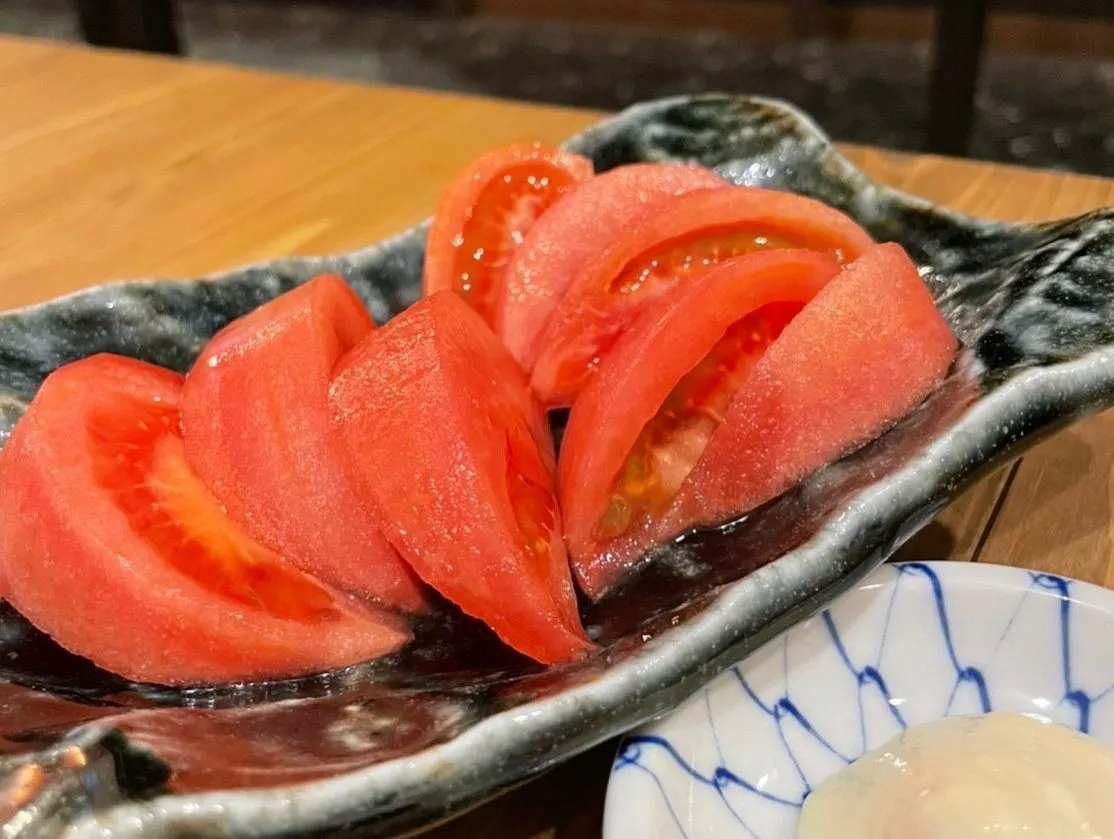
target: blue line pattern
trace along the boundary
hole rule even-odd
[[[1075,599],[1072,581],[1049,574],[983,566],[995,583],[978,582],[978,568],[959,567],[954,574],[940,562],[884,565],[866,584],[721,676],[667,720],[624,739],[613,768],[613,796],[635,798],[642,817],[659,806],[644,799],[655,795],[674,830],[653,836],[726,836],[750,839],[792,839],[799,810],[818,782],[909,726],[952,714],[986,713],[997,708],[1040,714],[1114,743],[1114,713],[1108,713],[1102,732],[1093,731],[1095,707],[1114,691],[1114,613],[1093,609]],[[1096,621],[1106,623],[1106,653],[1081,660],[1086,650],[1073,645],[1073,639],[1095,636]],[[649,789],[627,782],[632,773],[651,783]],[[631,803],[609,798],[608,807],[631,808]],[[615,829],[609,814],[607,839]]]

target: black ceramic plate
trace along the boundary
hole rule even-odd
[[[179,692],[128,684],[59,649],[7,609],[0,616],[0,781],[0,808],[8,836],[69,826],[70,835],[138,837],[328,835],[359,825],[366,835],[390,835],[441,819],[674,706],[711,677],[860,579],[964,487],[1038,437],[1114,400],[1114,215],[1105,212],[1041,226],[1015,226],[968,219],[874,184],[836,153],[811,121],[787,105],[749,98],[708,96],[655,102],[633,108],[569,141],[602,169],[638,160],[692,160],[714,168],[730,181],[807,193],[851,214],[880,240],[896,240],[908,249],[965,348],[949,378],[927,401],[883,437],[731,527],[693,535],[661,552],[638,578],[605,602],[584,608],[584,620],[603,649],[596,658],[571,666],[544,671],[501,649],[487,632],[444,606],[409,649],[388,663],[296,681]],[[367,250],[334,258],[279,261],[201,280],[112,284],[0,317],[0,428],[5,436],[46,374],[65,362],[100,350],[122,353],[183,370],[218,327],[324,269],[344,274],[381,322],[416,299],[425,233],[423,226]]]

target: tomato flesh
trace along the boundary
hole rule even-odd
[[[603,596],[662,534],[661,526],[693,471],[699,466],[733,402],[767,351],[815,295],[840,271],[832,255],[798,250],[778,250],[737,257],[708,270],[698,282],[678,286],[644,311],[618,342],[575,402],[565,432],[560,461],[560,497],[573,569],[583,590],[594,599]]]
[[[744,513],[773,498],[816,469],[864,445],[915,407],[945,376],[957,351],[957,340],[938,310],[915,265],[897,244],[875,246],[841,272],[785,330],[758,365],[729,408],[728,415],[680,493],[662,529],[674,531],[697,524],[716,524]]]
[[[625,235],[638,217],[658,202],[696,190],[724,186],[724,181],[712,171],[695,165],[640,163],[621,166],[584,181],[544,213],[528,231],[522,244],[515,253],[496,308],[495,330],[516,360],[528,371],[532,369],[546,325],[580,269],[600,248],[601,244]]]
[[[362,303],[340,277],[324,274],[274,299],[223,329],[204,349],[187,377],[182,397],[182,423],[190,464],[231,516],[255,540],[328,584],[391,608],[415,612],[426,605],[420,582],[384,536],[376,512],[358,492],[345,449],[331,427],[327,395],[335,366],[343,354],[363,340],[375,327]]]
[[[693,275],[725,260],[761,250],[802,248],[805,243],[792,235],[760,230],[734,229],[729,227],[704,229],[692,235],[660,244],[630,261],[608,285],[612,295],[659,294],[661,289],[667,289],[679,280],[687,280]]]
[[[828,253],[841,262],[855,258],[873,243],[867,234],[846,216],[820,203],[799,196],[759,189],[725,187],[700,190],[655,205],[626,236],[607,247],[582,269],[545,329],[530,383],[548,407],[569,406],[613,346],[643,308],[697,274],[722,261],[758,251],[803,248]]]
[[[456,292],[489,324],[494,322],[495,310],[511,260],[535,221],[574,186],[592,174],[591,163],[584,158],[542,144],[513,144],[479,158],[463,170],[446,189],[436,209],[429,234],[422,286],[427,295],[444,289]]]
[[[95,356],[60,368],[46,380],[5,446],[0,473],[0,488],[7,502],[0,511],[0,567],[10,604],[60,645],[127,679],[164,684],[194,684],[295,676],[353,664],[396,650],[409,636],[398,620],[354,605],[254,541],[228,516],[187,464],[179,428],[180,375],[132,360],[111,356]]]
[[[526,548],[545,562],[550,554],[550,544],[557,529],[557,511],[552,486],[552,475],[547,473],[536,453],[530,449],[536,447],[536,443],[521,433],[507,436],[507,456],[506,479],[510,503],[514,512],[515,521]]]
[[[523,372],[479,316],[451,292],[443,292],[427,297],[391,321],[343,359],[331,390],[334,420],[360,473],[370,502],[382,509],[388,536],[422,579],[468,614],[487,623],[510,647],[545,664],[576,658],[592,648],[580,623],[553,485],[554,455],[543,413],[528,388]]]
[[[90,414],[87,429],[94,446],[93,477],[97,486],[108,494],[133,529],[181,573],[225,597],[289,620],[331,620],[340,616],[333,596],[309,578],[296,574],[227,519],[216,500],[187,467],[177,411],[163,403],[153,404],[136,400]],[[121,412],[127,413],[130,422],[120,423]]]
[[[492,182],[478,197],[471,216],[465,221],[458,238],[454,239],[454,256],[452,268],[453,289],[490,324],[500,276],[506,269],[515,251],[525,238],[525,233],[538,217],[576,182],[571,174],[557,166],[514,166]]]
[[[770,303],[733,324],[707,355],[679,381],[653,418],[644,426],[613,483],[608,504],[598,524],[597,533],[601,539],[613,539],[627,532],[635,521],[660,517],[667,511],[684,481],[695,466],[712,435],[723,421],[730,401],[766,349],[803,307],[802,301]]]

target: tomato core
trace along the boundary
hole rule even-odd
[[[453,239],[454,256],[452,272],[453,288],[488,324],[492,323],[499,290],[499,279],[508,266],[516,249],[522,244],[526,233],[539,216],[577,183],[576,178],[562,167],[539,161],[533,161],[511,167],[484,187],[459,232]]]
[[[332,620],[342,617],[330,592],[282,564],[282,560],[251,539],[225,515],[218,502],[187,466],[176,408],[133,399],[130,404],[91,414],[86,427],[94,449],[94,476],[98,485],[109,493],[135,533],[145,540],[181,573],[214,592],[249,607],[258,608],[280,618],[304,621]]]
[[[662,516],[668,509],[684,481],[695,466],[714,432],[722,423],[730,402],[757,362],[790,321],[804,308],[804,302],[786,301],[766,305],[733,324],[705,357],[677,383],[652,419],[644,426],[612,483],[607,504],[597,526],[598,538],[611,539],[623,535],[637,522]]]

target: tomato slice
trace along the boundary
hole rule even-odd
[[[784,248],[804,248],[833,254],[840,262],[853,260],[872,244],[869,235],[843,214],[818,202],[792,194],[753,188],[726,187],[697,191],[655,204],[632,228],[630,233],[602,250],[582,268],[548,324],[532,373],[531,384],[547,407],[568,407],[622,333],[627,329],[644,306],[707,267],[733,257],[756,251]]]
[[[425,604],[420,582],[389,543],[374,512],[361,497],[345,451],[329,420],[328,389],[337,360],[371,332],[374,324],[360,300],[341,278],[326,274],[285,293],[223,329],[206,347],[186,379],[182,397],[182,421],[190,464],[230,514],[258,542],[280,553],[305,571],[337,587],[403,610],[418,610]]]
[[[352,351],[342,362],[331,391],[334,416],[373,503],[382,508],[388,536],[423,579],[468,614],[487,623],[510,647],[545,664],[572,659],[591,648],[579,619],[553,486],[553,451],[543,413],[528,388],[522,371],[479,317],[453,293],[441,292],[418,302]]]
[[[178,416],[181,376],[131,359],[100,355],[67,365],[49,376],[8,440],[0,474],[0,561],[11,605],[59,644],[106,669],[132,680],[165,684],[192,684],[294,676],[353,664],[396,650],[409,636],[397,620],[357,607],[255,542],[230,519],[186,463]]]
[[[579,182],[592,177],[592,164],[588,159],[541,143],[516,143],[486,154],[465,167],[446,188],[437,204],[428,236],[423,275],[423,293],[427,295],[444,290],[456,291],[491,325],[495,306],[512,256],[537,218]]]
[[[898,244],[874,247],[839,274],[786,329],[758,365],[729,408],[728,414],[680,494],[663,527],[675,533],[690,525],[718,523],[740,515],[773,498],[816,469],[864,445],[914,408],[944,378],[957,352],[957,340],[937,309],[915,266]]]
[[[602,242],[610,242],[625,235],[638,216],[658,201],[696,190],[724,186],[724,181],[710,170],[693,165],[641,163],[618,167],[581,183],[542,215],[528,232],[513,258],[495,310],[495,330],[516,359],[527,371],[531,370],[546,326],[577,273],[599,250]]]
[[[699,283],[681,286],[646,310],[612,350],[575,402],[565,432],[559,466],[560,496],[572,566],[582,589],[594,599],[603,595],[659,536],[660,523],[726,415],[730,403],[761,357],[788,324],[840,269],[830,255],[800,250],[781,250],[736,257],[708,271]]]

